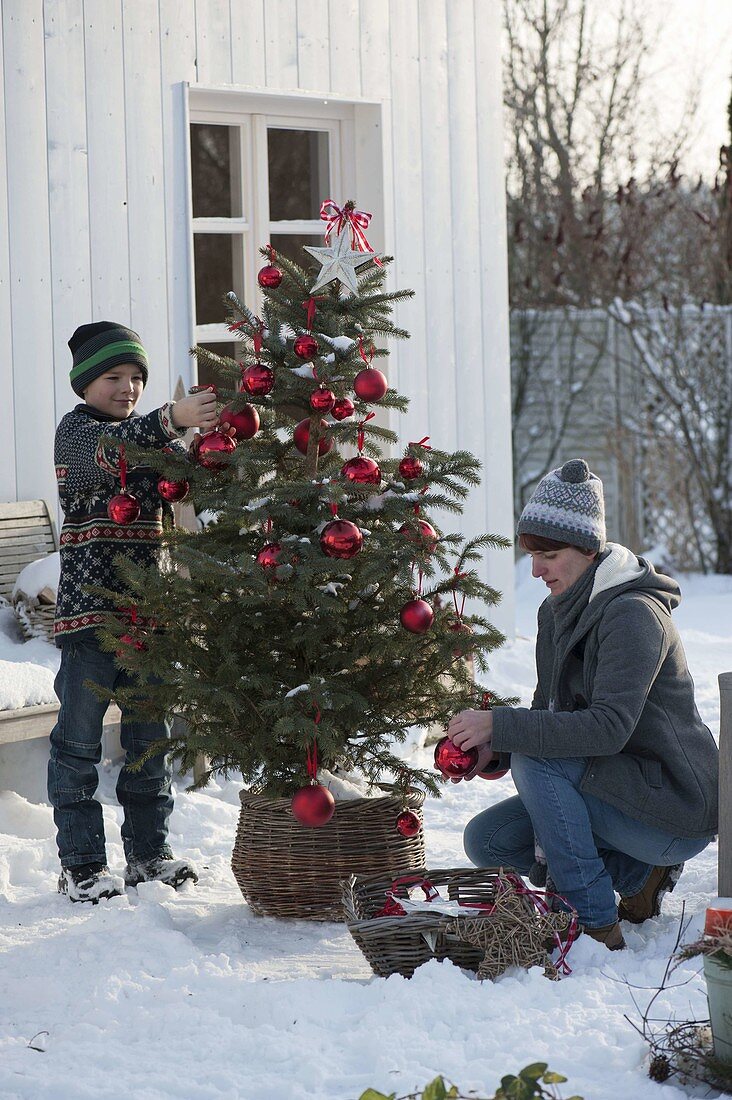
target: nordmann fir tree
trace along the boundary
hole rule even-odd
[[[119,562],[127,593],[117,604],[129,610],[107,624],[102,641],[127,668],[156,681],[125,696],[142,715],[179,714],[185,721],[186,735],[173,737],[170,748],[185,770],[203,753],[213,774],[240,770],[246,784],[270,796],[290,795],[308,781],[307,757],[316,743],[319,764],[359,769],[370,782],[390,777],[400,789],[411,783],[437,793],[435,772],[408,767],[396,751],[411,725],[445,724],[456,711],[479,704],[487,688],[472,677],[487,672],[486,657],[504,638],[483,614],[462,615],[466,598],[488,609],[500,595],[480,580],[476,567],[486,549],[509,546],[507,539],[488,534],[472,539],[434,529],[429,518],[435,508],[459,517],[469,488],[478,485],[479,462],[467,452],[446,453],[426,442],[409,443],[401,459],[384,457],[384,448],[397,437],[373,418],[375,408],[405,411],[408,401],[388,387],[376,365],[386,358],[385,339],[409,337],[390,320],[394,304],[410,297],[413,292],[384,290],[389,259],[355,250],[347,203],[329,248],[303,256],[303,267],[265,247],[260,283],[266,285],[260,319],[232,293],[228,295],[230,329],[241,346],[240,362],[197,348],[198,360],[215,373],[222,402],[221,422],[234,424],[239,436],[230,456],[220,434],[195,441],[188,461],[173,454],[129,451],[128,460],[149,463],[168,482],[188,481],[195,509],[216,517],[197,533],[170,529],[164,535],[172,567],[163,572]]]

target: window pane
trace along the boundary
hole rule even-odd
[[[269,195],[270,220],[309,220],[319,218],[320,204],[329,194],[330,167],[329,162],[329,136],[328,132],[268,128]]]
[[[316,264],[315,259],[302,250],[304,245],[319,247],[323,247],[325,244],[323,235],[275,234],[270,237],[270,242],[275,251],[292,260],[308,271],[311,264]]]
[[[243,240],[241,235],[219,234],[194,234],[194,245],[196,318],[196,324],[223,323],[227,320],[227,305],[222,299],[232,289],[243,299],[242,273],[243,269]]]
[[[193,217],[242,217],[242,191],[240,175],[239,128],[221,125],[192,124],[190,128],[191,138],[191,158]]]
[[[212,367],[207,364],[201,359],[197,358],[197,369],[198,385],[214,384],[234,387],[230,380],[226,380],[215,372]],[[218,355],[236,359],[236,344],[229,342],[202,343],[197,346],[211,351]]]

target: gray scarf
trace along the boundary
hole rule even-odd
[[[599,561],[598,557],[566,591],[556,596],[549,596],[549,603],[554,615],[554,658],[550,696],[550,709],[554,709],[554,703],[557,697],[559,674],[567,658],[569,642],[582,614],[588,605]]]

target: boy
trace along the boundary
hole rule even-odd
[[[91,902],[121,894],[125,886],[156,879],[176,888],[185,880],[197,881],[197,872],[187,860],[175,860],[167,843],[167,822],[172,809],[169,766],[164,755],[152,758],[137,772],[128,767],[152,741],[168,735],[168,724],[134,721],[122,716],[121,739],[127,759],[117,782],[117,795],[124,812],[122,836],[127,863],[124,880],[110,873],[106,861],[102,807],[96,799],[103,719],[107,706],[83,685],[88,680],[112,691],[131,682],[128,674],[97,643],[96,630],[113,607],[109,600],[86,591],[90,584],[114,590],[119,582],[113,559],[120,553],[143,565],[158,561],[164,504],[157,491],[157,473],[145,466],[128,468],[128,487],[141,506],[140,516],[130,524],[116,525],[107,516],[108,501],[120,491],[120,451],[101,443],[102,435],[148,447],[183,447],[177,440],[191,426],[207,432],[216,425],[216,397],[212,391],[201,392],[142,416],[133,412],[148,378],[148,358],[137,334],[119,324],[104,321],[78,327],[69,341],[73,359],[70,384],[83,401],[61,419],[55,438],[55,466],[64,520],[60,541],[61,571],[56,610],[55,639],[63,654],[55,687],[61,706],[52,734],[47,787],[54,811],[61,868],[58,889],[73,901]]]

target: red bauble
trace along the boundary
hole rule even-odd
[[[363,401],[374,402],[381,400],[388,390],[388,383],[384,374],[378,369],[369,367],[361,370],[354,380],[354,391]]]
[[[321,386],[310,394],[310,405],[313,410],[323,413],[327,413],[331,411],[335,402],[335,396],[332,391]]]
[[[341,421],[353,415],[355,411],[355,407],[352,401],[346,397],[341,398],[336,398],[330,415],[337,421]]]
[[[138,519],[141,510],[138,500],[131,494],[124,490],[123,492],[112,497],[108,504],[107,513],[109,517],[114,523],[122,525],[132,523]]]
[[[294,817],[303,825],[309,827],[320,827],[328,823],[334,815],[335,809],[335,800],[331,792],[321,784],[312,784],[297,791],[292,799],[291,806]]]
[[[188,494],[190,487],[189,482],[185,480],[178,481],[162,477],[158,480],[157,487],[159,495],[165,500],[172,503],[180,502],[185,499]]]
[[[259,362],[242,369],[241,376],[241,391],[251,396],[264,396],[270,393],[274,385],[274,373],[270,368]]]
[[[363,542],[363,536],[361,531],[353,522],[337,519],[327,524],[321,533],[320,542],[321,548],[327,556],[339,559],[350,559],[360,552]]]
[[[307,455],[310,427],[310,419],[306,418],[297,424],[294,430],[293,437],[296,448],[303,454]],[[329,426],[325,420],[320,420],[320,437],[318,443],[318,455],[322,455],[330,451],[333,445],[333,440],[329,435],[325,434]]]
[[[246,404],[240,411],[233,411],[230,406],[225,406],[220,415],[220,420],[227,423],[235,429],[235,439],[250,439],[258,432],[260,425],[260,419],[257,409],[252,405]]]
[[[433,550],[438,538],[438,534],[429,522],[421,519],[418,522],[418,529],[417,533],[412,526],[406,523],[399,528],[399,533],[403,534],[410,542],[417,543],[425,542],[427,550]]]
[[[380,467],[373,459],[361,456],[346,460],[341,469],[341,475],[356,484],[379,485],[381,481],[381,474]]]
[[[432,625],[434,620],[434,612],[431,606],[424,600],[420,598],[415,598],[404,605],[400,613],[400,620],[403,627],[414,634],[425,633]]]
[[[279,563],[279,559],[281,552],[281,545],[278,543],[267,543],[259,552],[256,557],[257,562],[265,569],[270,569],[276,567]]]
[[[204,435],[199,442],[196,454],[196,458],[199,464],[212,471],[218,471],[223,469],[226,463],[221,461],[221,457],[232,454],[236,447],[235,440],[217,429]]]
[[[410,838],[416,836],[420,831],[421,827],[421,823],[417,814],[410,810],[404,810],[398,816],[396,820],[396,829],[403,837]]]
[[[420,477],[423,473],[424,468],[422,462],[417,458],[407,454],[400,462],[398,467],[400,475],[406,480],[411,480]]]
[[[456,746],[449,737],[445,736],[435,745],[434,758],[435,767],[445,775],[454,778],[463,777],[475,767],[479,757],[478,749],[474,748],[463,750]]]
[[[490,780],[499,779],[508,774],[509,769],[501,769],[490,772],[479,772],[478,775],[481,779]]]
[[[306,361],[311,360],[317,356],[319,348],[316,339],[310,334],[302,334],[294,340],[294,353],[301,359]]]
[[[282,271],[274,265],[270,264],[265,266],[259,271],[257,276],[260,287],[267,289],[274,289],[278,288],[282,281],[283,275]]]

